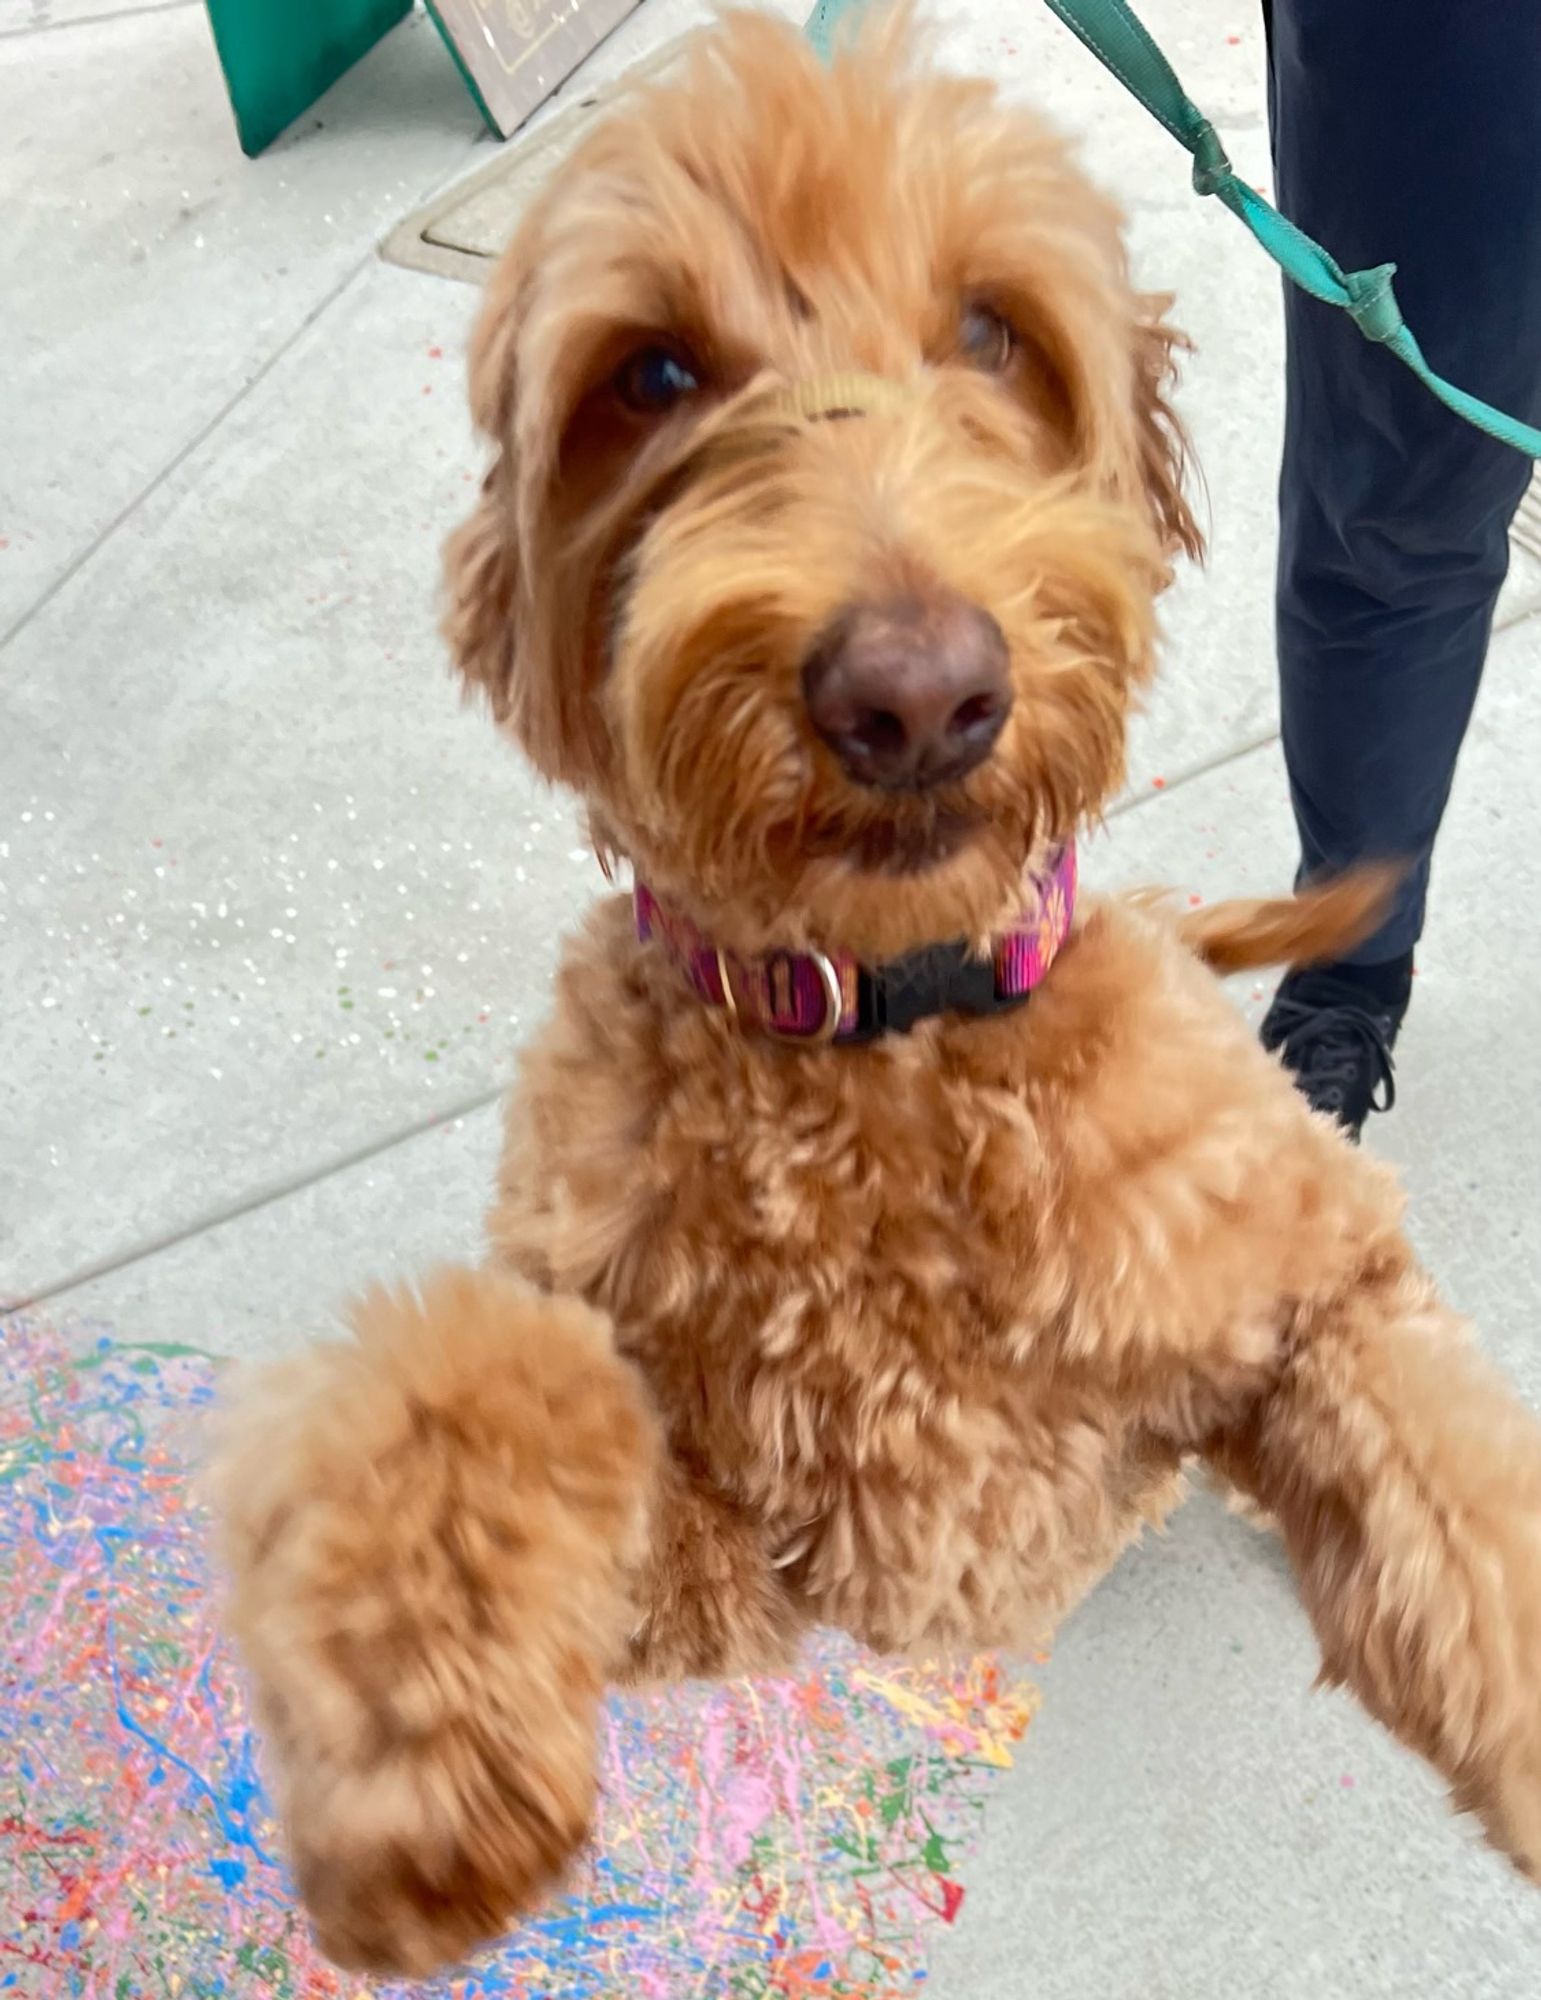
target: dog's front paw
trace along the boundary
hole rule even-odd
[[[289,1745],[283,1804],[295,1877],[320,1949],[337,1965],[380,1976],[426,1977],[497,1938],[556,1882],[587,1836],[594,1803],[593,1701],[576,1689],[569,1705],[528,1700],[526,1714],[542,1707],[549,1725],[541,1745],[501,1741],[495,1731],[479,1742],[471,1731],[425,1743],[379,1741],[379,1760],[339,1766],[306,1761],[300,1744]]]
[[[578,1303],[547,1298],[491,1274],[449,1272],[417,1294],[371,1294],[355,1311],[353,1341],[317,1348],[239,1388],[213,1484],[233,1580],[229,1617],[256,1679],[298,1881],[324,1952],[350,1968],[423,1976],[493,1937],[551,1886],[586,1835],[593,1807],[596,1717],[605,1680],[624,1656],[635,1617],[627,1581],[639,1560],[657,1443],[639,1383],[614,1353],[607,1324]]]

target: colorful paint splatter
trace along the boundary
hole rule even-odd
[[[212,1397],[215,1364],[186,1350],[64,1339],[35,1321],[5,1320],[0,1456],[0,1995],[50,2000],[360,2000],[373,1989],[324,1965],[295,1916],[260,1784],[240,1678],[214,1627],[204,1519],[188,1489],[199,1416]],[[605,1748],[606,1803],[593,1857],[571,1893],[479,1965],[436,1989],[449,2000],[829,2000],[912,1995],[924,1976],[928,1929],[955,1916],[963,1897],[957,1867],[977,1836],[988,1773],[1006,1767],[1031,1714],[1032,1689],[984,1660],[956,1670],[892,1667],[825,1639],[794,1678],[616,1702]]]

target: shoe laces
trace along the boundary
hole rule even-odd
[[[1323,1087],[1312,1096],[1341,1107],[1349,1087],[1367,1062],[1371,1071],[1370,1110],[1388,1112],[1395,1104],[1394,1064],[1389,1023],[1364,1008],[1346,1000],[1325,1006],[1281,998],[1273,1009],[1275,1029],[1283,1031],[1274,1045],[1289,1068]]]

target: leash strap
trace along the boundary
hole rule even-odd
[[[1488,435],[1530,457],[1541,459],[1541,429],[1504,413],[1446,380],[1431,368],[1403,317],[1393,291],[1393,263],[1346,273],[1330,255],[1235,174],[1216,129],[1188,97],[1165,55],[1125,0],[1045,0],[1055,14],[1193,158],[1192,184],[1199,195],[1215,195],[1244,225],[1291,281],[1320,301],[1346,311],[1364,337],[1387,347],[1449,410]],[[817,52],[827,59],[839,20],[861,0],[818,0],[806,30]]]

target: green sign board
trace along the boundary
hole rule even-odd
[[[261,152],[391,28],[411,11],[412,0],[208,0],[208,11],[243,150],[250,157]]]
[[[252,157],[261,152],[412,8],[413,0],[206,0],[243,150]],[[428,8],[489,126],[500,136],[508,136],[632,10],[639,0],[427,0]]]

